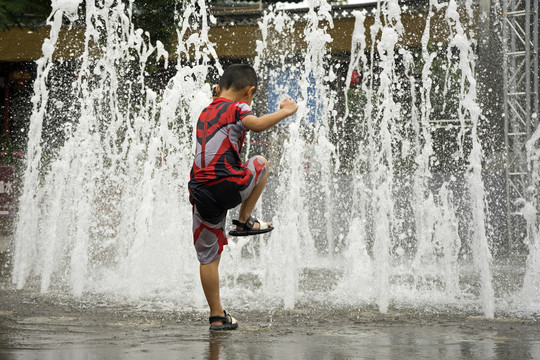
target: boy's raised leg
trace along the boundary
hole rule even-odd
[[[256,204],[262,193],[266,184],[268,176],[268,170],[266,172],[259,182],[254,188],[250,195],[242,203],[239,212],[239,216],[238,220],[243,223],[244,223],[248,220],[252,213]],[[256,156],[263,161],[267,169],[269,165],[267,160],[262,156]],[[259,229],[259,224],[255,224],[253,228],[255,230]],[[273,225],[269,221],[268,226]]]

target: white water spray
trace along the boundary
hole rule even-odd
[[[486,205],[481,171],[482,155],[477,129],[481,116],[476,93],[475,60],[471,35],[464,28],[455,0],[442,4],[431,0],[419,54],[401,45],[406,35],[398,1],[379,2],[374,13],[357,13],[348,70],[345,75],[345,105],[331,85],[339,80],[339,69],[330,57],[332,14],[328,2],[313,0],[303,17],[270,10],[260,20],[261,34],[254,63],[264,84],[272,84],[277,96],[294,95],[300,106],[297,116],[268,133],[269,153],[273,186],[269,186],[256,210],[258,216],[272,215],[276,229],[267,236],[251,239],[231,239],[222,259],[222,295],[227,307],[293,308],[299,304],[310,306],[377,306],[382,313],[398,308],[476,311],[492,318],[496,311],[534,313],[539,308],[495,308],[506,301],[495,297],[492,281],[492,263],[486,231]],[[177,33],[178,45],[173,57],[158,43],[154,45],[145,32],[132,26],[130,6],[86,4],[85,51],[71,66],[70,95],[60,98],[56,79],[66,70],[52,60],[64,14],[73,22],[76,18],[76,1],[54,1],[50,38],[43,45],[44,57],[38,61],[24,185],[15,237],[13,281],[18,288],[39,287],[41,292],[62,291],[75,295],[94,294],[205,308],[191,232],[191,209],[187,199],[187,183],[192,160],[193,127],[200,111],[211,101],[209,71],[222,72],[208,35],[210,27],[204,1],[187,2]],[[441,52],[431,38],[431,23],[435,11],[443,11],[449,28],[442,109],[454,102],[461,133],[455,136],[462,145],[456,156],[466,164],[465,192],[455,191],[461,172],[445,177],[432,171],[436,155],[433,123],[439,105],[431,100],[441,93],[436,82],[436,61]],[[149,65],[160,61],[165,69],[176,59],[175,75],[160,89],[150,86],[145,75]],[[523,293],[532,298],[539,274],[535,269],[538,240],[529,244],[531,253]],[[59,140],[53,143],[44,126],[58,117],[64,120]],[[355,69],[362,79],[354,90],[347,87]],[[305,48],[296,42],[298,25],[302,23]],[[352,139],[346,155],[340,146],[346,133]],[[467,255],[474,258],[472,270],[465,264]],[[374,22],[366,32],[367,18]]]

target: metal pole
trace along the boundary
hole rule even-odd
[[[538,38],[539,34],[539,20],[538,22],[539,14],[539,0],[534,0],[533,17],[534,15],[533,24],[533,45],[534,57],[533,62],[534,66],[533,73],[533,86],[534,92],[533,101],[535,117],[531,119],[534,132],[540,124],[539,116],[540,118],[539,108],[540,98],[539,89],[539,85],[540,80],[539,75],[539,42]],[[540,191],[535,191],[536,195],[535,201],[537,208],[537,213],[540,213],[540,209],[538,208],[540,205]],[[537,223],[539,223],[540,218],[537,217]],[[533,178],[532,181],[536,181]],[[535,186],[534,182],[532,185]]]
[[[526,110],[526,139],[530,139],[531,135],[531,121],[532,117],[531,108],[531,43],[531,5],[530,0],[525,0],[525,39],[524,43],[525,47],[525,79],[526,107],[525,112]],[[525,187],[529,186],[530,180],[530,175],[529,173],[525,182]],[[539,0],[535,0],[536,2]]]
[[[509,131],[509,124],[508,87],[508,69],[509,65],[508,52],[508,23],[507,25],[508,0],[503,0],[503,14],[502,27],[503,39],[502,43],[503,47],[503,89],[504,123],[504,134],[506,157],[506,193],[507,197],[506,201],[507,209],[507,248],[510,249],[512,240],[512,229],[510,195],[510,154]]]
[[[533,127],[535,130],[539,123],[539,116],[540,118],[539,107],[540,100],[539,91],[539,84],[540,80],[539,75],[539,35],[539,0],[534,0],[534,7],[533,11],[534,15],[533,26],[533,32],[534,64],[533,76],[534,96],[533,102],[534,106],[534,112],[537,116],[531,120],[533,120]]]

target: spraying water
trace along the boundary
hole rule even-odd
[[[455,2],[429,1],[420,49],[403,47],[407,34],[401,20],[405,10],[395,1],[379,2],[372,13],[356,12],[349,65],[333,62],[328,49],[333,25],[331,6],[324,0],[307,1],[307,12],[300,16],[273,9],[266,11],[258,22],[261,33],[254,64],[262,81],[275,97],[293,96],[300,106],[295,118],[266,133],[272,175],[255,215],[273,219],[276,229],[266,237],[232,240],[222,257],[222,298],[233,307],[256,308],[310,306],[375,306],[383,313],[392,308],[446,311],[475,311],[492,318],[496,312],[535,314],[537,306],[497,297],[493,283],[494,272],[486,226],[487,209],[482,174],[482,151],[477,128],[482,113],[476,94],[474,39],[466,22],[472,18],[471,1],[466,1],[464,15]],[[54,51],[64,16],[72,23],[77,20],[78,1],[54,1],[50,37],[43,45],[44,55],[38,62],[24,182],[15,237],[13,281],[18,289],[38,286],[41,292],[62,291],[78,296],[93,295],[201,309],[205,306],[191,234],[191,210],[187,196],[187,183],[192,160],[193,128],[199,113],[211,100],[210,72],[221,73],[217,55],[209,38],[209,18],[204,2],[192,0],[179,10],[176,54],[168,54],[161,43],[153,44],[148,34],[131,24],[132,4],[86,2],[84,52],[70,64],[54,61]],[[433,123],[444,113],[452,113],[458,131],[450,132],[458,145],[451,157],[457,166],[444,174],[439,170]],[[523,290],[517,290],[511,282],[502,282],[500,294],[521,292],[533,299],[538,281],[538,231],[530,241],[531,256]],[[172,59],[177,59],[173,77],[160,89],[148,82],[147,70],[159,62],[167,70]],[[448,42],[444,47],[433,35],[432,19],[443,16]],[[258,104],[260,111],[273,111],[270,95]],[[61,124],[53,138],[44,128],[52,123]],[[294,41],[298,26],[302,25],[304,46]],[[343,95],[332,85],[345,76]],[[353,89],[348,86],[353,72],[361,79]],[[69,82],[61,75],[67,72],[74,75]],[[258,148],[247,145],[248,156]]]
[[[527,265],[521,293],[518,297],[526,300],[522,302],[522,306],[528,310],[533,309],[540,303],[539,291],[540,285],[540,225],[538,221],[538,194],[537,192],[540,185],[540,144],[538,143],[540,139],[540,129],[538,127],[526,145],[532,175],[532,181],[528,190],[529,200],[524,206],[522,211],[527,224],[527,235],[526,244],[529,249],[529,255],[527,259]]]

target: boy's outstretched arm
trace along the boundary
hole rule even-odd
[[[242,121],[243,125],[248,129],[255,132],[260,132],[269,128],[280,122],[280,121],[293,114],[298,110],[298,106],[291,98],[287,98],[280,103],[280,108],[278,111],[258,117],[254,115],[249,115],[245,117]]]

